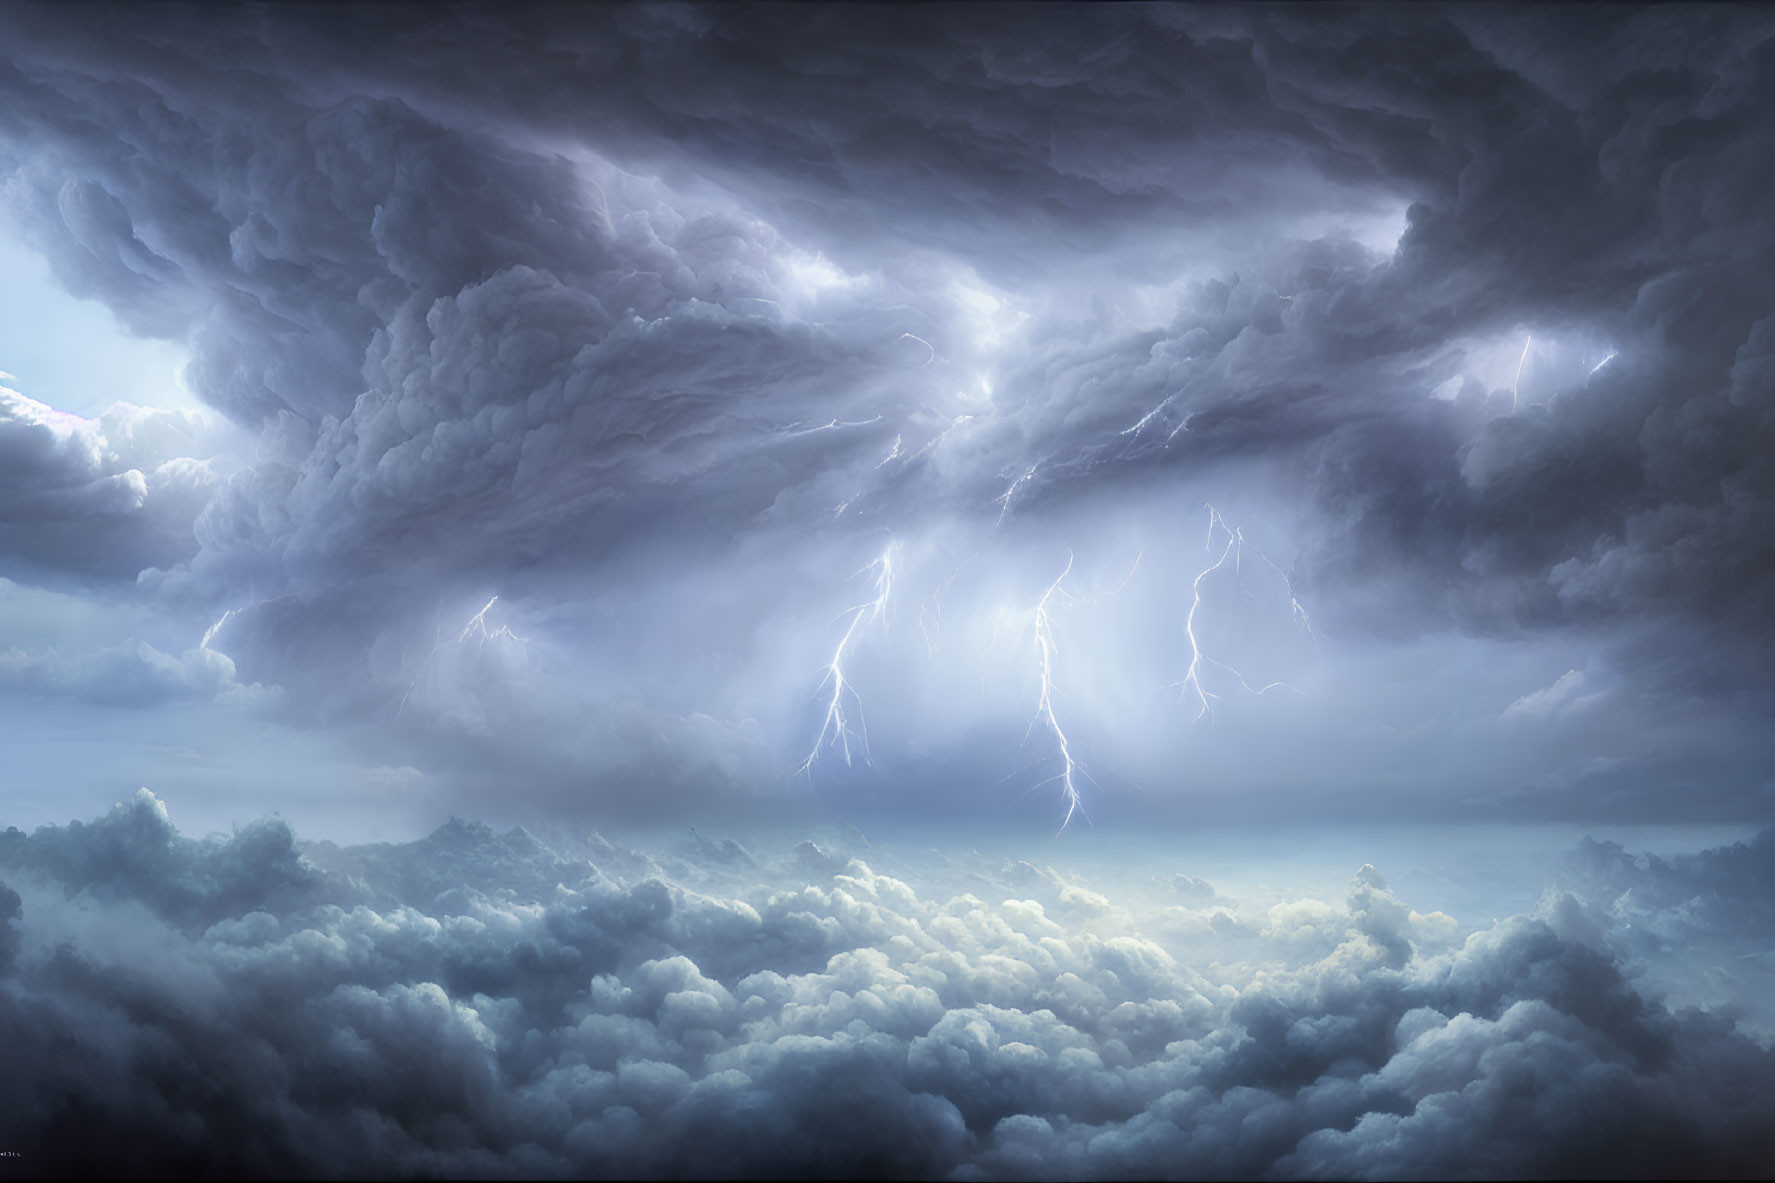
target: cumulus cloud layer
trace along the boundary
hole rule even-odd
[[[275,818],[201,841],[182,837],[146,790],[95,822],[0,835],[6,937],[0,1013],[9,1054],[0,1129],[34,1172],[195,1174],[736,1175],[951,1177],[1449,1177],[1756,1174],[1768,1164],[1775,1058],[1723,1013],[1648,1000],[1599,887],[1550,894],[1538,911],[1470,930],[1442,912],[1415,912],[1372,866],[1358,869],[1342,899],[1243,904],[1159,860],[1111,883],[1028,862],[875,849],[854,832],[767,850],[697,835],[648,854],[593,835],[566,848],[460,821],[406,846],[305,844]],[[1753,844],[1651,864],[1587,843],[1571,874],[1696,881],[1640,900],[1635,915],[1671,929],[1704,922],[1754,941],[1768,935],[1763,907],[1748,930],[1728,913],[1762,897],[1771,849],[1766,833]],[[1697,890],[1687,913],[1670,901]]]

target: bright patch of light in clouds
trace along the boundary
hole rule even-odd
[[[73,298],[55,281],[43,257],[8,234],[4,221],[0,221],[0,366],[12,376],[8,384],[20,392],[63,411],[93,417],[117,401],[167,408],[198,408],[198,403],[179,376],[190,355],[179,343],[139,337],[127,332],[100,300]]]

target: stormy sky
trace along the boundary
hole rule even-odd
[[[1746,821],[1769,816],[1775,225],[1769,218],[1772,21],[1759,7],[596,7],[7,7],[0,77],[0,254],[7,264],[0,420],[0,666],[15,807],[35,822],[103,808],[127,781],[178,794],[214,825],[278,808],[349,830],[475,808],[514,817],[969,816],[1058,824],[1075,802],[1099,823],[1275,816]]]
[[[0,1174],[331,1177],[1473,1178],[1767,1175],[1775,1076],[1775,636],[1775,11],[1754,5],[49,5],[0,3],[0,1014]]]

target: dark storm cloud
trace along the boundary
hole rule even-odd
[[[404,14],[383,12],[352,23],[300,22],[263,31],[289,63],[323,64],[316,91],[395,78],[431,111],[505,121],[507,126],[597,140],[624,155],[670,170],[713,169],[745,187],[774,214],[865,237],[926,238],[1034,276],[1044,262],[1038,253],[1019,263],[1001,254],[1002,242],[1034,232],[1057,235],[1064,250],[1113,241],[1120,225],[1166,206],[1222,219],[1255,206],[1315,213],[1317,199],[1292,183],[1316,170],[1368,180],[1378,171],[1272,100],[1242,19],[1192,13],[1054,7],[1037,19],[986,10],[853,7],[811,13],[792,6],[756,6],[743,12],[681,6],[592,14],[548,6],[508,15],[462,10],[420,28]]]
[[[74,292],[102,297],[133,328],[189,341],[193,389],[262,437],[254,468],[165,502],[161,547],[67,544],[57,570],[137,570],[163,602],[231,617],[226,643],[250,679],[289,685],[298,706],[357,717],[408,703],[455,624],[496,591],[545,618],[595,591],[627,628],[664,638],[648,658],[602,664],[596,677],[713,711],[687,653],[736,653],[735,638],[831,610],[801,574],[821,555],[952,528],[958,555],[1096,515],[1198,481],[1278,488],[1306,523],[1295,574],[1345,636],[1566,628],[1609,637],[1624,684],[1756,697],[1772,565],[1769,384],[1775,241],[1762,214],[1775,38],[1757,9],[1356,9],[748,7],[476,10],[120,9],[101,21],[18,5],[5,14],[19,49],[0,73],[0,142],[14,218]],[[1483,360],[1531,331],[1547,349],[1611,348],[1615,359],[1518,384]],[[495,713],[479,703],[474,723],[500,760],[560,726],[535,703]],[[103,519],[127,475],[46,468],[28,481]],[[714,610],[670,583],[692,565],[744,591]],[[729,762],[769,763],[743,723],[710,719]],[[651,698],[638,712],[622,767],[642,768],[662,708]],[[51,566],[35,533],[11,528],[13,560]],[[583,651],[555,680],[592,680]],[[691,646],[684,619],[721,621]],[[1745,668],[1719,670],[1726,636]],[[684,658],[675,686],[651,680]]]
[[[611,536],[697,519],[712,533],[765,512],[781,489],[830,462],[782,437],[791,428],[864,417],[847,406],[870,394],[855,337],[782,314],[782,243],[770,228],[727,211],[686,216],[667,206],[608,202],[564,161],[507,147],[487,136],[439,126],[398,101],[348,97],[315,109],[287,99],[270,82],[245,105],[227,78],[186,91],[99,57],[99,78],[22,62],[14,72],[13,137],[34,147],[15,167],[24,218],[77,291],[106,295],[138,329],[191,336],[190,382],[209,402],[269,431],[258,466],[233,478],[195,525],[204,550],[194,569],[227,582],[282,578],[317,594],[422,556],[449,569],[509,569],[565,548],[596,554]],[[153,265],[119,255],[120,239]]]
[[[1709,11],[1691,24],[1651,11],[1612,31],[1606,15],[1590,31],[1602,44],[1576,46],[1565,56],[1508,17],[1494,27],[1479,11],[1461,21],[1505,62],[1532,54],[1549,91],[1502,91],[1480,110],[1496,117],[1473,131],[1458,193],[1448,205],[1416,207],[1396,263],[1379,288],[1403,306],[1407,290],[1453,297],[1424,301],[1434,331],[1456,331],[1456,322],[1582,327],[1614,343],[1619,360],[1525,416],[1492,417],[1478,430],[1452,406],[1408,449],[1380,424],[1353,427],[1344,449],[1325,448],[1326,460],[1343,467],[1342,449],[1364,457],[1333,484],[1337,496],[1365,503],[1352,536],[1337,541],[1358,564],[1375,543],[1397,553],[1436,538],[1462,568],[1455,610],[1473,622],[1678,614],[1692,619],[1718,613],[1759,645],[1770,639],[1749,613],[1769,579],[1768,386],[1754,378],[1775,295],[1767,280],[1773,241],[1753,197],[1766,180],[1769,158],[1759,109],[1775,76],[1768,23],[1760,14]]]
[[[416,844],[344,848],[302,844],[275,819],[198,842],[181,836],[146,791],[96,822],[0,836],[5,936],[6,1140],[33,1172],[530,1175],[749,1174],[999,1177],[1401,1177],[1755,1173],[1766,1161],[1775,1061],[1724,1019],[1647,1002],[1603,948],[1623,932],[1566,895],[1458,941],[1450,917],[1411,911],[1373,867],[1361,868],[1341,903],[1306,898],[1247,908],[1193,879],[1180,905],[1165,874],[1157,896],[1124,885],[1107,896],[1052,868],[973,857],[889,876],[859,836],[779,853],[697,836],[656,858],[597,839],[571,857],[523,833],[454,822]],[[1694,859],[1722,904],[1752,899],[1768,871],[1764,840]],[[1682,910],[1649,900],[1638,914],[1683,924]]]

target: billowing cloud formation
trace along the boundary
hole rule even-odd
[[[206,415],[143,408],[120,402],[95,420],[61,412],[0,385],[0,560],[0,575],[64,583],[74,577],[133,580],[139,571],[154,564],[170,565],[193,556],[198,548],[190,526],[222,482],[214,461],[222,445]]]
[[[178,835],[161,803],[145,791],[96,822],[0,836],[5,918],[3,1137],[34,1172],[529,1175],[882,1175],[902,1177],[1449,1177],[1756,1174],[1768,1164],[1775,1058],[1721,1015],[1647,1001],[1609,950],[1622,935],[1587,896],[1554,894],[1538,910],[1462,935],[1455,918],[1412,911],[1374,867],[1361,867],[1341,901],[1305,897],[1246,907],[1165,866],[1096,888],[1058,869],[973,856],[915,864],[851,837],[766,851],[700,836],[651,856],[595,837],[569,856],[530,836],[455,821],[419,843],[362,847],[304,846],[276,819],[198,842]],[[1768,834],[1754,843],[1657,866],[1704,878],[1716,921],[1760,896],[1769,874]],[[1691,921],[1659,895],[1634,914],[1679,927]],[[1619,849],[1588,844],[1582,865],[1619,876]]]
[[[1379,783],[1399,767],[1466,767],[1446,751],[1498,752],[1487,726],[1567,668],[1613,688],[1589,710],[1547,714],[1541,749],[1393,796],[1439,812],[1479,798],[1559,811],[1752,813],[1763,782],[1771,577],[1775,237],[1764,214],[1775,23],[1756,9],[1646,10],[1060,8],[1028,21],[1001,12],[749,7],[234,13],[120,9],[103,19],[15,5],[0,80],[0,157],[9,217],[73,291],[102,299],[133,329],[185,342],[193,391],[259,438],[251,464],[221,480],[173,460],[151,470],[79,458],[29,423],[28,519],[1,533],[8,569],[138,575],[146,602],[227,653],[246,682],[282,685],[303,722],[357,727],[382,763],[447,749],[461,785],[515,777],[538,801],[577,802],[584,784],[671,783],[730,797],[778,790],[819,726],[804,703],[832,649],[819,625],[852,600],[843,579],[896,540],[908,548],[896,620],[924,622],[931,662],[877,656],[870,702],[889,779],[938,770],[942,797],[964,798],[1033,755],[1014,746],[1038,692],[997,645],[1073,554],[1083,582],[1143,554],[1118,627],[1061,649],[1056,683],[1091,687],[1092,717],[1067,721],[1107,778],[1179,787]],[[1153,696],[1197,666],[1183,629],[1205,499],[1269,545],[1336,647],[1308,658],[1265,650],[1295,617],[1244,620],[1220,606],[1218,662],[1297,689],[1310,707],[1261,707],[1291,743],[1191,745]],[[1466,639],[1545,641],[1559,668],[1495,670],[1460,703],[1399,671],[1456,663]],[[460,631],[495,594],[531,665]],[[127,547],[99,528],[44,541],[44,513],[129,526]]]

